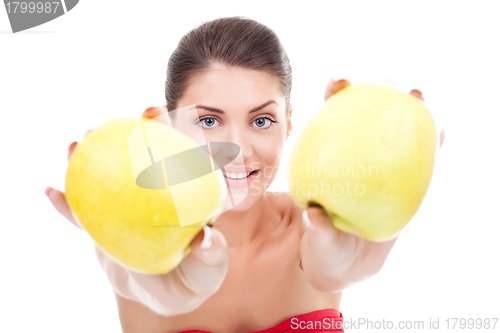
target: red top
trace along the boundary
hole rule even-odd
[[[341,312],[335,309],[323,309],[295,316],[285,320],[278,324],[277,326],[258,331],[252,332],[251,333],[292,333],[308,332],[321,333],[344,332],[343,327],[343,317]],[[187,331],[177,332],[179,333],[212,333],[212,332],[196,330],[191,330]]]

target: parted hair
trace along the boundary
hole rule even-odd
[[[289,115],[290,107],[290,97],[292,85],[292,72],[289,59],[276,33],[267,26],[249,18],[234,16],[204,22],[183,36],[169,59],[165,87],[166,103],[169,111],[176,111],[178,101],[184,94],[189,84],[205,71],[213,66],[224,66],[255,70],[267,73],[277,78],[286,101],[286,114]],[[175,112],[169,112],[170,117],[175,117]]]

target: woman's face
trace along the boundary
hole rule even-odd
[[[231,209],[241,211],[249,209],[265,191],[275,178],[279,165],[284,144],[292,127],[290,117],[286,116],[285,96],[280,89],[278,79],[264,72],[238,68],[214,67],[191,82],[178,104],[178,111],[172,126],[194,139],[201,145],[211,142],[227,142],[239,145],[239,156],[224,167],[225,180],[230,194],[236,200],[235,207],[226,205],[226,210]],[[189,111],[186,107],[196,105],[196,109]],[[215,160],[214,150],[210,153]],[[253,173],[247,176],[254,169]]]

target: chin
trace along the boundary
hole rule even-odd
[[[245,188],[246,189],[242,191],[241,189],[231,189],[231,196],[233,200],[230,199],[228,195],[224,209],[226,211],[240,212],[249,210],[259,199],[265,191],[265,189],[261,189],[260,186],[254,186],[256,185]],[[232,205],[234,201],[234,206]]]

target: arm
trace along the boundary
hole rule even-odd
[[[227,272],[228,260],[227,244],[222,234],[217,229],[206,226],[190,243],[191,251],[175,269],[166,274],[153,275],[134,272],[123,267],[99,249],[96,244],[95,248],[96,254],[100,265],[114,290],[123,297],[139,302],[153,311],[164,316],[172,316],[190,312],[196,309],[220,288]],[[46,194],[57,211],[77,227],[81,229],[74,219],[65,199],[64,193],[56,189],[48,188]]]
[[[176,268],[166,274],[155,275],[138,273],[130,270],[122,266],[101,250],[96,243],[95,250],[99,263],[115,292],[125,298],[139,302],[160,315],[171,316],[193,311],[198,307],[219,289],[227,273],[228,259],[227,244],[222,234],[217,229],[206,226],[190,243],[191,251]],[[80,225],[76,222],[66,201],[64,193],[58,190],[47,187],[45,193],[56,210],[78,228],[82,229]],[[143,117],[154,118],[164,113],[167,108],[150,108],[143,113]],[[78,143],[74,142],[69,146],[68,160]],[[163,117],[164,122],[169,120]]]
[[[309,283],[317,289],[326,292],[336,292],[344,289],[357,282],[365,280],[380,271],[389,253],[397,239],[397,237],[385,242],[372,242],[342,231],[333,226],[328,216],[321,207],[311,207],[304,211],[303,220],[306,230],[300,244],[301,266]],[[325,101],[340,90],[350,85],[350,80],[338,80],[330,79],[324,94]],[[443,143],[445,136],[444,130],[439,129],[439,149]],[[410,94],[424,101],[422,94],[417,90],[411,90]]]

